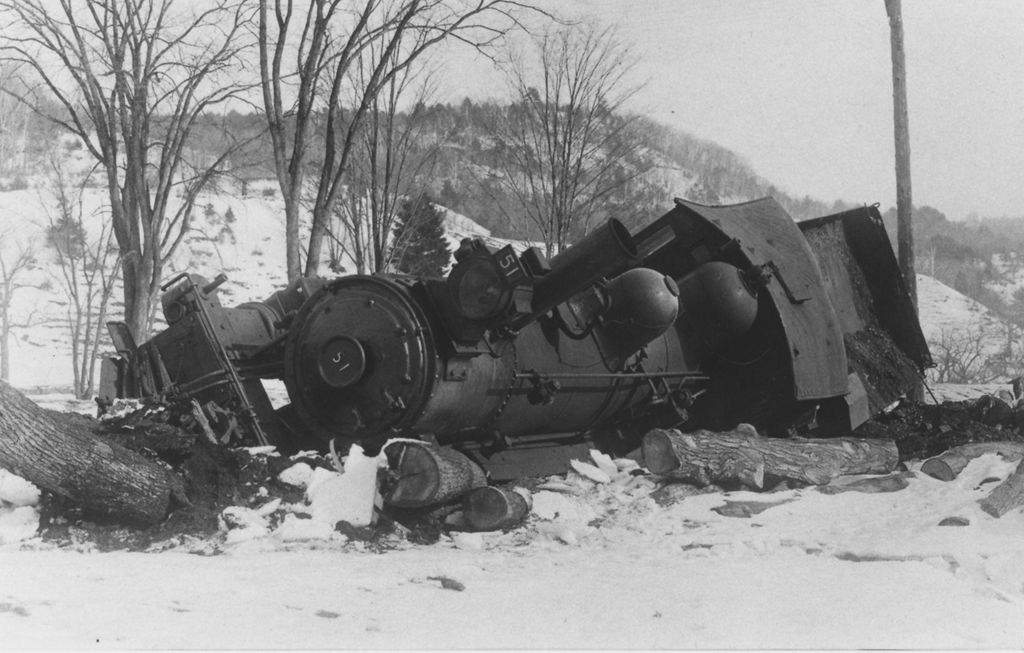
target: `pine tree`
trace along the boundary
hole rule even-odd
[[[419,276],[441,277],[449,261],[450,254],[444,234],[443,216],[427,193],[421,193],[417,198],[403,200],[396,217],[395,236],[395,268],[402,272]]]

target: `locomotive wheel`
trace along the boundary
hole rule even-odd
[[[379,277],[358,275],[334,280],[312,296],[296,314],[285,342],[284,381],[297,416],[317,439],[327,441],[333,438],[361,442],[375,449],[392,435],[414,422],[427,398],[435,378],[436,356],[425,318],[404,285]]]

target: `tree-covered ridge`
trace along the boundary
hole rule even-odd
[[[770,195],[779,200],[796,219],[816,217],[848,206],[844,204],[791,195],[757,174],[742,156],[715,143],[642,116],[634,116],[628,132],[622,135],[640,144],[632,158],[616,163],[619,177],[630,176],[639,169],[643,173],[612,197],[617,217],[631,223],[663,210],[676,195],[711,204],[745,200]],[[537,237],[528,226],[505,220],[497,203],[511,203],[495,179],[508,162],[510,145],[495,133],[495,126],[507,121],[522,109],[514,103],[464,100],[458,103],[421,104],[398,114],[399,121],[419,120],[419,149],[438,149],[432,165],[418,173],[418,186],[434,195],[441,204],[465,214],[502,237]],[[229,169],[232,175],[243,180],[273,178],[269,144],[262,115],[232,111],[202,118],[190,145],[197,156],[212,156],[239,142],[246,144],[231,155]],[[62,137],[55,128],[36,117],[27,115],[25,128],[17,134],[0,135],[20,142],[8,144],[7,151],[19,151],[22,156],[0,159],[0,186],[21,185],[45,169],[47,157]]]

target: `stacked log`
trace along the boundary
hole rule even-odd
[[[390,475],[383,488],[383,496],[386,503],[401,508],[417,508],[441,504],[460,498],[472,489],[488,485],[486,477],[480,466],[458,451],[418,440],[398,440],[389,444],[384,451],[388,460]]]

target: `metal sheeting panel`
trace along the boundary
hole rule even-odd
[[[771,197],[741,204],[716,207],[705,206],[683,200],[677,200],[678,206],[702,218],[729,238],[738,240],[742,254],[752,266],[774,263],[777,273],[767,287],[784,327],[794,380],[794,397],[799,400],[817,399],[846,394],[848,387],[848,368],[842,329],[825,289],[825,285],[813,253],[791,216]]]

